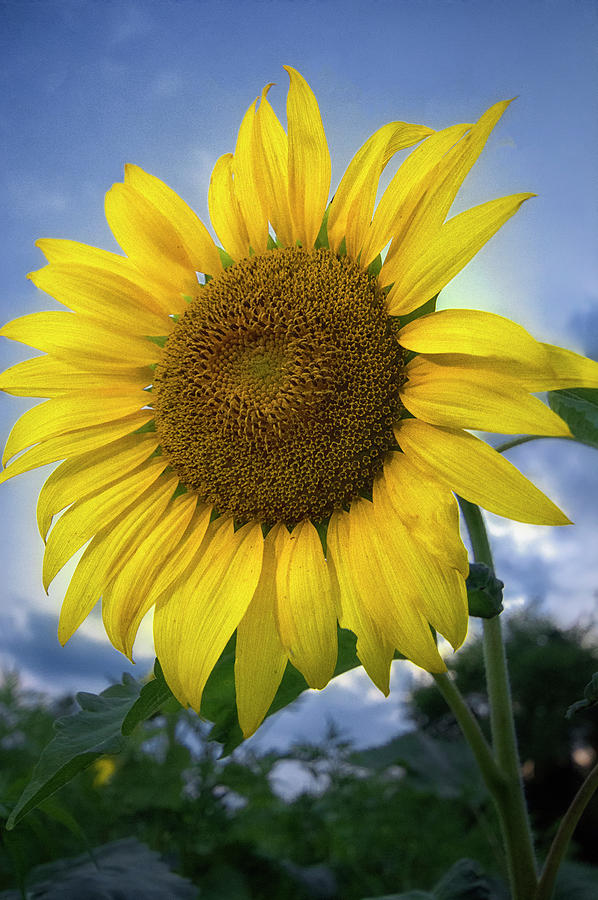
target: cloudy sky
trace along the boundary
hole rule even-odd
[[[454,206],[454,212],[503,194],[532,191],[537,194],[441,295],[444,306],[481,307],[517,319],[539,337],[598,357],[598,316],[596,258],[598,195],[595,148],[598,144],[597,85],[598,14],[593,0],[363,0],[195,0],[128,2],[120,0],[0,0],[0,78],[2,291],[2,320],[56,306],[24,277],[43,263],[34,241],[40,237],[65,237],[116,250],[103,216],[103,195],[121,177],[125,161],[136,163],[168,182],[206,219],[209,173],[218,156],[233,149],[241,116],[266,82],[277,82],[269,97],[283,118],[287,81],[283,63],[300,69],[318,96],[332,154],[334,187],[355,150],[380,125],[397,118],[438,128],[474,119],[497,100],[516,96]],[[577,525],[570,529],[535,528],[491,517],[497,564],[510,609],[535,601],[566,622],[594,615],[598,578],[598,476],[594,450],[554,440],[518,447],[509,457],[563,506]],[[2,577],[0,612],[0,665],[19,665],[27,684],[52,690],[101,688],[127,665],[103,637],[96,615],[89,620],[64,650],[55,640],[57,613],[69,574],[57,578],[48,598],[41,587],[41,542],[35,527],[35,496],[46,474],[37,471],[5,484],[0,491],[0,561]],[[355,672],[266,726],[264,743],[319,735],[333,716],[359,738],[385,739],[398,727],[405,668],[395,673],[396,690],[386,702]],[[16,416],[26,409],[27,401],[0,397],[0,431],[4,440]],[[28,356],[24,349],[5,341],[0,349],[4,367]],[[148,622],[138,651],[140,675],[151,654]]]

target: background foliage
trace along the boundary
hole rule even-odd
[[[14,890],[57,881],[56,869],[38,871],[34,868],[111,842],[134,838],[163,856],[166,874],[153,876],[154,885],[171,870],[189,880],[180,884],[183,898],[191,883],[209,900],[336,898],[349,900],[421,890],[431,897],[500,898],[503,867],[494,812],[470,757],[435,687],[422,686],[412,695],[409,712],[413,730],[382,746],[357,752],[334,732],[322,746],[293,746],[285,755],[255,755],[242,745],[232,756],[221,757],[221,746],[207,737],[207,725],[182,709],[161,713],[136,729],[120,754],[102,757],[25,817],[13,831],[4,831],[0,856],[0,888],[12,890],[1,897],[20,897]],[[577,628],[566,630],[529,615],[509,620],[508,648],[527,792],[541,852],[546,850],[557,820],[583,778],[584,768],[598,751],[598,724],[592,708],[567,720],[565,713],[598,668],[598,651],[589,633]],[[20,688],[16,675],[6,676],[0,691],[0,811],[6,818],[21,793],[42,750],[52,736],[53,720],[74,710],[70,697],[53,704]],[[579,864],[565,873],[566,896],[589,900],[598,894],[598,871],[594,836],[598,825],[598,805],[594,800],[576,833],[573,855]],[[480,644],[473,640],[454,660],[454,675],[482,723],[486,724]],[[124,844],[131,865],[143,871],[149,864],[138,859],[138,844]],[[300,791],[290,798],[277,789],[285,778]],[[54,897],[41,889],[31,896]],[[459,860],[475,859],[475,868]]]

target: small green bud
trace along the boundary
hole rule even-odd
[[[471,563],[466,585],[468,598],[469,615],[489,619],[499,615],[503,610],[503,593],[504,583],[498,579],[487,565],[480,563]]]

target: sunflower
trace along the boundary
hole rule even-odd
[[[329,204],[331,159],[316,99],[299,72],[290,67],[286,133],[263,91],[242,119],[235,150],[217,160],[207,198],[218,246],[196,214],[166,184],[132,164],[106,197],[106,217],[124,256],[66,240],[40,240],[48,265],[28,277],[67,308],[25,316],[4,326],[1,333],[44,353],[10,368],[0,378],[2,390],[47,400],[20,417],[6,441],[2,479],[63,459],[39,492],[38,523],[46,544],[43,569],[44,588],[84,544],[62,606],[58,638],[65,643],[101,598],[104,626],[113,645],[130,658],[140,621],[153,605],[155,646],[168,684],[179,701],[199,711],[206,679],[236,630],[235,678],[239,721],[246,736],[254,732],[267,712],[289,661],[314,689],[326,686],[337,659],[337,624],[356,633],[358,657],[374,683],[386,694],[395,649],[428,671],[444,671],[432,628],[458,648],[467,630],[467,554],[460,538],[455,493],[500,515],[536,524],[566,524],[567,517],[511,464],[469,430],[568,436],[568,426],[532,393],[574,385],[598,387],[598,365],[571,352],[535,341],[523,328],[497,315],[463,308],[434,311],[433,298],[532,194],[496,198],[445,221],[456,194],[509,102],[496,103],[476,122],[438,130],[398,121],[382,126],[356,153]],[[376,204],[380,175],[396,152],[414,147]]]

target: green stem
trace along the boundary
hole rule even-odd
[[[546,439],[553,436],[543,435],[538,436],[530,435],[524,435],[504,442],[498,445],[494,449],[498,452],[504,452],[516,446],[532,441]],[[564,437],[567,440],[572,440],[572,438]]]
[[[459,690],[447,673],[433,673],[433,677],[439,690],[453,713],[474,755],[488,790],[494,795],[502,788],[504,780],[491,751],[478,723]]]
[[[557,873],[577,824],[587,805],[598,787],[598,763],[590,772],[581,786],[564,816],[552,843],[546,859],[535,896],[535,900],[550,900],[553,894]]]
[[[559,435],[525,435],[509,440],[498,445],[494,448],[496,451],[502,453],[516,446],[538,440],[553,439],[571,441],[596,449],[596,444],[573,436]]]
[[[500,790],[493,795],[499,812],[508,861],[513,900],[531,900],[536,890],[537,878],[533,842],[520,771],[509,681],[500,618],[484,619],[484,654],[490,711],[491,729],[495,758],[504,780]],[[479,507],[459,497],[459,503],[469,532],[475,562],[486,563],[493,571],[493,558],[483,518]]]

